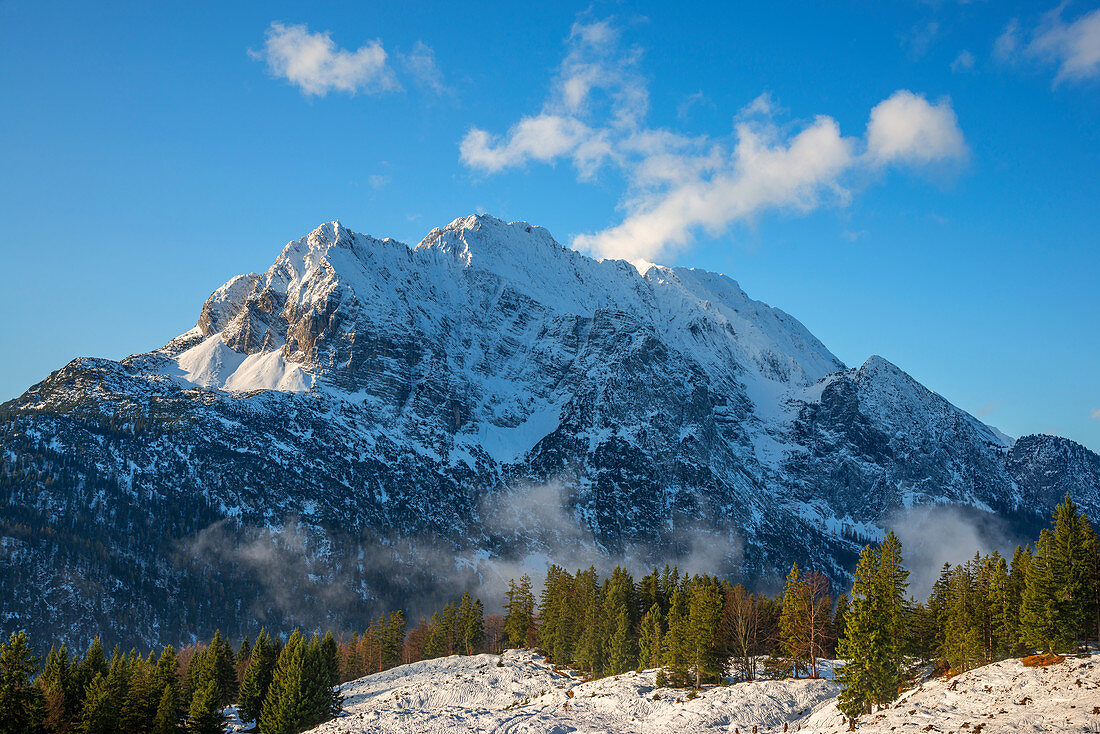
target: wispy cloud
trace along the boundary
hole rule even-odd
[[[1055,82],[1082,80],[1100,75],[1100,8],[1095,9],[1068,23],[1062,19],[1063,4],[1045,15],[1027,49],[1029,54],[1059,66]]]
[[[422,41],[417,41],[410,53],[401,55],[402,63],[416,84],[438,95],[442,95],[448,92],[443,75],[437,63],[435,54],[433,49]]]
[[[1068,21],[1062,17],[1067,3],[1062,3],[1042,16],[1038,22],[1027,34],[1030,38],[1025,43],[1025,34],[1018,19],[1011,20],[996,41],[994,47],[994,56],[1004,62],[1017,62],[1025,58],[1057,67],[1054,83],[1081,81],[1100,76],[1100,8],[1094,9]]]
[[[975,416],[980,417],[985,417],[990,415],[999,409],[1003,404],[999,401],[992,400],[988,402],[980,409],[975,412]]]
[[[902,44],[913,60],[919,60],[926,55],[939,35],[939,25],[935,20],[912,27],[908,33],[902,35]]]
[[[274,22],[268,27],[263,50],[248,52],[255,58],[265,61],[274,76],[285,79],[309,96],[325,96],[329,91],[374,93],[399,89],[400,85],[387,62],[387,54],[379,40],[369,41],[354,51],[338,48],[328,32],[310,32],[306,25],[290,25]]]
[[[1100,408],[1095,408],[1090,412],[1090,417],[1095,420],[1100,420]]]
[[[951,64],[951,70],[956,73],[967,72],[973,70],[976,60],[973,54],[968,50],[962,50],[956,57]]]
[[[994,43],[994,56],[1003,61],[1008,61],[1015,58],[1021,46],[1019,19],[1013,18],[1006,25]]]
[[[461,160],[472,169],[490,174],[536,162],[571,161],[581,180],[592,179],[606,165],[621,171],[628,185],[619,204],[626,214],[621,223],[606,230],[576,237],[572,245],[601,257],[626,259],[636,263],[654,260],[690,244],[700,231],[717,237],[735,223],[772,208],[804,213],[827,203],[845,204],[851,196],[844,178],[857,169],[875,170],[887,165],[921,165],[965,157],[966,147],[949,100],[930,103],[922,96],[902,89],[875,107],[864,138],[843,136],[835,119],[823,114],[794,127],[774,121],[780,110],[770,95],[760,95],[738,114],[731,133],[718,138],[647,126],[649,91],[639,67],[642,51],[624,43],[614,20],[578,21],[571,30],[565,56],[553,80],[548,97],[539,113],[523,117],[501,136],[479,128],[470,128],[460,145]]]

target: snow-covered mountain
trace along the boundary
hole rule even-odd
[[[223,625],[245,604],[272,624],[361,619],[411,589],[437,588],[442,579],[482,582],[549,559],[571,564],[624,555],[636,563],[672,561],[768,579],[798,559],[842,578],[860,546],[905,508],[934,503],[961,505],[1024,521],[1045,515],[1067,489],[1090,514],[1100,510],[1100,457],[1066,439],[1034,435],[1014,441],[947,402],[879,356],[849,370],[794,317],[747,296],[732,279],[704,271],[653,266],[643,273],[623,261],[597,261],[561,246],[543,228],[476,215],[434,230],[416,246],[353,233],[334,221],[287,245],[265,273],[236,276],[206,299],[195,327],[156,351],[120,361],[78,358],[0,409],[4,495],[0,582],[17,591],[1,597],[4,630],[21,625],[30,613],[61,631],[75,624],[83,634],[105,627],[132,594],[195,596],[187,608],[159,602],[126,611],[125,634],[151,641]]]
[[[428,734],[468,731],[527,734],[564,731],[582,734],[683,734],[690,732],[802,732],[806,734],[837,734],[851,729],[837,707],[838,686],[829,678],[838,661],[821,661],[828,677],[813,679],[760,680],[704,688],[693,696],[689,690],[656,686],[657,670],[631,672],[587,682],[574,671],[555,670],[544,658],[525,650],[506,650],[502,655],[452,656],[405,665],[343,684],[344,714],[310,731],[318,734],[396,734],[412,731]],[[1095,732],[1100,725],[1100,661],[1088,656],[1069,658],[1048,667],[1026,667],[1016,658],[994,663],[951,677],[928,677],[907,690],[890,706],[860,719],[857,730],[869,734],[912,731],[1015,733],[1024,732]],[[232,731],[249,730],[235,721]]]

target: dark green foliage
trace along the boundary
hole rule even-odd
[[[106,676],[98,673],[86,689],[81,708],[78,730],[81,734],[114,734],[117,730],[117,707],[116,702],[112,700],[112,692],[108,684]]]
[[[535,604],[532,589],[532,582],[531,577],[525,574],[518,583],[514,580],[510,580],[506,594],[504,624],[505,644],[510,647],[527,647],[534,643],[535,624],[534,615]]]
[[[167,684],[163,690],[150,730],[150,734],[177,734],[182,731],[179,712],[180,708],[175,687]]]
[[[902,564],[900,541],[891,531],[877,548],[865,547],[858,563],[846,620],[845,634],[838,646],[838,655],[847,660],[838,672],[837,679],[844,687],[839,700],[839,708],[846,715],[853,718],[871,711],[874,705],[882,706],[895,699],[904,680],[903,650],[907,636],[904,592],[908,574]]]
[[[26,633],[22,631],[12,633],[7,643],[0,642],[0,734],[29,734],[40,731],[45,712],[45,700],[41,689],[32,684],[32,677],[38,669],[38,659],[32,655],[28,646]]]
[[[280,653],[277,661],[268,693],[263,702],[260,718],[261,727],[265,734],[295,734],[315,726],[329,719],[339,711],[340,701],[331,684],[331,673],[333,661],[327,658],[321,638],[314,636],[307,641],[299,630],[295,630]]]
[[[242,719],[246,721],[257,721],[260,715],[262,704],[270,685],[276,662],[276,654],[275,647],[267,635],[266,630],[262,628],[251,651],[250,661],[240,688],[239,703]]]
[[[221,734],[224,730],[225,718],[221,711],[218,699],[220,695],[217,680],[211,677],[203,686],[195,691],[189,708],[186,726],[188,734]]]

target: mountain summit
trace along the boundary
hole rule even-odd
[[[689,564],[705,555],[709,566],[752,579],[775,579],[796,559],[842,579],[862,546],[900,512],[923,505],[958,505],[1020,523],[1046,515],[1067,488],[1086,512],[1100,511],[1100,457],[1064,438],[1031,435],[1015,442],[939,397],[880,356],[849,370],[794,317],[749,297],[731,278],[699,270],[595,260],[559,245],[543,227],[473,215],[432,231],[417,246],[360,235],[333,221],[286,245],[266,272],[233,277],[203,303],[196,326],[153,352],[121,360],[77,359],[0,408],[5,496],[0,581],[32,591],[0,599],[4,632],[33,614],[59,636],[99,633],[131,598],[196,597],[186,608],[163,601],[129,612],[126,640],[177,640],[238,618],[240,599],[271,625],[361,622],[397,597],[478,581],[550,561],[583,565],[606,558]]]

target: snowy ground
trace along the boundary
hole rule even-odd
[[[1100,732],[1100,655],[1086,658],[1072,658],[1046,668],[1026,668],[1017,660],[1008,660],[973,670],[950,679],[934,679],[906,692],[890,708],[862,719],[858,731],[873,734],[884,732],[954,732],[976,734],[1047,732]],[[804,732],[840,732],[847,728],[834,703],[820,709],[799,724]]]
[[[366,732],[526,732],[543,734],[573,732],[651,732],[742,731],[782,729],[782,723],[800,718],[836,696],[836,685],[827,680],[772,681],[708,688],[689,701],[687,690],[655,687],[655,671],[625,674],[586,683],[565,673],[553,671],[543,658],[528,651],[507,651],[504,656],[451,657],[404,666],[344,685],[346,715],[320,727],[314,731],[347,734]]]
[[[848,725],[835,707],[836,685],[829,679],[765,681],[707,688],[691,701],[686,690],[655,687],[655,671],[625,674],[588,683],[563,671],[554,671],[545,659],[529,651],[508,651],[502,656],[450,657],[407,665],[344,684],[345,714],[312,731],[327,734],[470,732],[562,734],[696,732],[736,732],[741,734],[792,731],[820,734],[845,731]],[[1063,732],[1100,733],[1100,656],[1068,660],[1047,668],[1024,668],[1018,660],[1003,661],[953,678],[928,681],[906,693],[890,708],[862,719],[857,731],[873,734],[889,732],[987,734],[1002,732]]]

